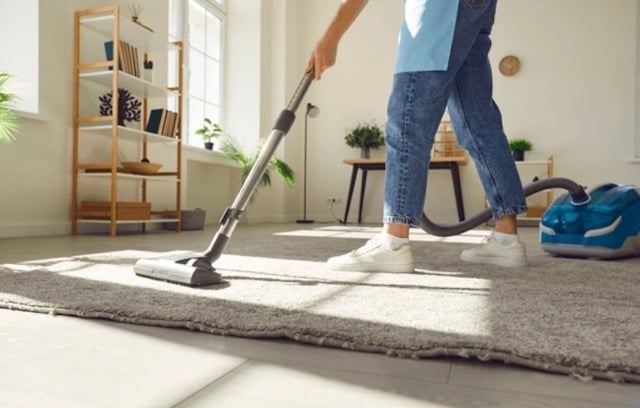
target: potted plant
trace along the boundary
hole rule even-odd
[[[370,158],[370,149],[377,149],[385,144],[384,138],[384,134],[380,127],[375,124],[370,124],[362,123],[349,130],[345,137],[345,141],[348,146],[361,149],[361,158]]]
[[[230,158],[241,165],[241,178],[243,183],[246,180],[257,159],[261,149],[262,143],[259,146],[255,154],[251,156],[247,155],[238,145],[233,139],[227,137],[227,139],[223,144],[221,150]],[[295,176],[294,172],[290,166],[282,160],[274,157],[270,161],[257,187],[271,185],[271,172],[276,171],[282,178],[285,184],[289,187],[293,187],[295,183]]]
[[[531,150],[533,146],[531,142],[525,139],[509,139],[509,147],[512,152],[515,161],[524,161],[525,152]]]
[[[218,123],[214,123],[211,119],[205,117],[203,127],[197,129],[195,133],[201,136],[204,141],[205,148],[208,150],[212,150],[214,145],[213,140],[218,138],[222,134],[223,130]]]
[[[11,78],[11,74],[0,72],[0,142],[10,142],[15,139],[15,135],[18,129],[18,117],[11,107],[15,99],[15,95],[8,92],[5,88],[7,83]]]

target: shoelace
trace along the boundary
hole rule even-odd
[[[377,236],[367,241],[367,243],[361,247],[351,251],[351,255],[358,255],[363,252],[366,252],[373,248],[379,244],[379,236]]]
[[[481,244],[485,245],[491,242],[492,241],[496,241],[494,234],[494,232],[492,232],[487,236],[485,237],[481,240]]]

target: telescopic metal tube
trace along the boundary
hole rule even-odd
[[[220,256],[254,193],[281,141],[288,132],[295,121],[295,112],[299,107],[313,80],[313,72],[306,72],[296,88],[286,108],[280,112],[271,132],[261,150],[254,164],[235,199],[230,207],[226,209],[221,219],[221,226],[203,255],[208,261],[213,262]]]

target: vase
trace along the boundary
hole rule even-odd
[[[362,147],[361,149],[361,153],[360,157],[363,159],[369,159],[370,157],[370,148],[368,147]]]
[[[513,151],[512,153],[515,161],[524,161],[525,152],[523,151]]]

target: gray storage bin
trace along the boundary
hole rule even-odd
[[[204,229],[205,222],[206,216],[206,211],[199,208],[192,210],[181,210],[181,230],[199,230]]]
[[[192,210],[181,210],[181,230],[200,230],[204,229],[205,222],[206,216],[206,211],[199,208]],[[164,228],[168,230],[175,230],[176,226],[176,223],[164,223]]]

